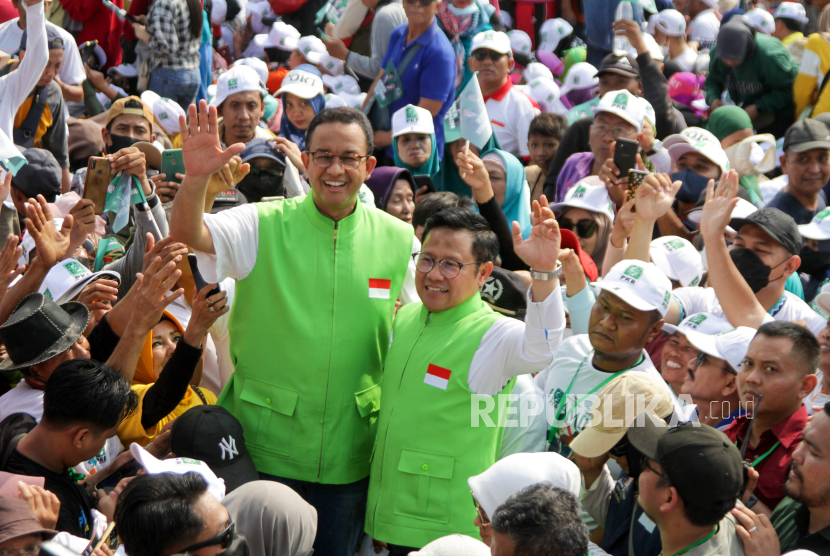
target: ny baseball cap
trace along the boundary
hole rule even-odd
[[[503,54],[507,54],[512,56],[512,51],[510,39],[505,32],[492,31],[486,31],[476,34],[473,38],[470,51],[471,53],[479,49],[488,49]]]
[[[579,90],[587,88],[596,87],[599,85],[599,81],[596,68],[587,62],[580,62],[573,65],[566,74],[565,81],[560,89],[561,94],[565,95],[572,90]]]
[[[300,32],[292,26],[282,21],[277,21],[271,27],[267,34],[259,34],[254,37],[254,41],[257,46],[264,48],[274,47],[284,51],[292,51],[297,49],[300,36]]]
[[[733,370],[737,374],[748,350],[749,344],[756,334],[757,330],[753,328],[740,326],[713,335],[704,333],[699,330],[690,330],[686,332],[686,338],[694,347],[710,356],[724,360]]]
[[[604,73],[614,73],[630,77],[640,78],[639,66],[635,58],[631,55],[619,56],[615,54],[608,54],[602,61],[596,73],[597,78]]]
[[[819,240],[825,240],[830,239],[830,208],[825,208],[815,215],[810,223],[798,226],[799,231],[802,236],[810,239]]]
[[[777,208],[767,207],[756,211],[745,218],[741,219],[733,219],[737,227],[733,226],[739,233],[742,226],[748,224],[752,224],[758,226],[768,234],[788,251],[792,255],[798,255],[801,249],[802,241],[798,226],[792,217]]]
[[[310,99],[320,95],[324,95],[324,86],[322,78],[318,71],[314,67],[307,64],[303,64],[288,72],[283,79],[281,87],[273,96],[278,97],[284,93],[289,93],[303,99]]]
[[[327,50],[322,40],[314,36],[304,36],[299,39],[296,49],[305,57],[308,62],[315,65],[321,63],[321,56],[327,53]]]
[[[219,107],[230,96],[237,93],[252,91],[264,92],[259,76],[256,71],[245,65],[235,66],[218,77],[216,95],[211,101],[211,105]]]
[[[345,62],[328,54],[329,53],[321,54],[320,65],[333,76],[343,76],[345,72]]]
[[[633,95],[627,90],[610,91],[602,96],[599,103],[592,108],[595,115],[604,112],[614,114],[635,126],[638,132],[642,131],[645,118],[645,108],[640,98]]]
[[[535,79],[541,77],[549,78],[551,81],[554,79],[552,71],[544,64],[537,62],[532,62],[523,70],[522,75],[526,83],[529,83]]]
[[[540,43],[537,49],[550,52],[555,51],[559,45],[560,41],[573,33],[573,28],[570,23],[561,18],[556,18],[545,21],[542,25],[539,32]]]
[[[739,450],[724,433],[712,427],[695,422],[688,422],[672,428],[665,425],[656,425],[652,419],[646,417],[628,430],[628,438],[635,448],[661,465],[669,480],[683,498],[693,507],[705,510],[718,510],[731,507],[740,496],[743,484],[743,464]]]
[[[323,75],[322,78],[323,83],[328,87],[331,92],[338,95],[344,92],[348,94],[355,95],[361,92],[358,82],[355,78],[349,75],[334,76],[328,75]]]
[[[653,17],[656,18],[655,29],[659,30],[666,35],[674,37],[685,36],[686,26],[685,17],[679,11],[672,9],[668,9],[660,12]]]
[[[781,1],[773,14],[773,19],[792,19],[806,24],[809,20],[806,15],[806,10],[799,2],[791,1]]]
[[[650,245],[650,254],[652,262],[670,279],[678,281],[683,286],[697,286],[702,278],[703,269],[701,257],[696,248],[686,239],[676,236],[663,236],[652,241]]]
[[[137,96],[130,96],[121,98],[112,103],[112,105],[108,111],[106,120],[105,127],[109,125],[115,118],[124,114],[129,114],[141,116],[147,120],[148,124],[152,124],[154,117],[153,113],[150,107]],[[127,107],[126,104],[131,101],[136,101],[142,106],[138,108]]]
[[[118,272],[106,270],[93,273],[79,262],[71,258],[60,262],[49,270],[38,291],[59,304],[71,301],[89,284],[102,278],[121,282],[121,277]]]
[[[206,463],[215,474],[224,481],[228,493],[248,482],[259,480],[259,476],[245,443],[243,429],[239,421],[224,408],[216,405],[200,405],[189,410],[174,421],[170,436],[171,451],[181,458],[193,458]]]
[[[774,30],[775,26],[773,15],[768,12],[767,10],[759,8],[755,8],[746,12],[745,16],[756,30],[767,35],[771,35]]]
[[[713,335],[730,330],[734,327],[726,320],[709,313],[696,313],[687,317],[677,325],[664,324],[662,330],[669,334],[679,333],[686,336],[691,330],[706,335]]]
[[[651,406],[655,401],[654,412],[662,418],[668,417],[673,411],[673,401],[664,384],[650,374],[642,372],[628,372],[612,380],[597,393],[598,402],[592,406],[592,419],[588,426],[568,445],[574,453],[584,457],[598,457],[609,451],[625,436],[636,417],[632,408]]]
[[[226,493],[226,486],[223,480],[219,478],[206,462],[186,457],[179,457],[160,460],[148,452],[137,443],[132,443],[129,451],[149,475],[153,475],[165,473],[186,474],[191,472],[199,474],[204,480],[207,485],[207,491],[219,501],[223,499]],[[220,407],[218,406],[205,406],[209,407]],[[172,442],[172,430],[171,432],[171,444]]]
[[[394,113],[392,117],[392,138],[397,137],[401,135],[410,133],[427,134],[434,134],[434,125],[431,113],[427,110],[423,108],[409,104],[403,107]]]
[[[519,30],[513,30],[506,33],[507,34],[511,47],[514,54],[518,53],[526,55],[530,55],[532,51],[532,42],[530,37],[526,32]]]
[[[608,217],[609,222],[614,222],[614,206],[609,196],[605,184],[596,176],[589,176],[581,180],[567,191],[563,201],[555,204],[551,207],[554,213],[558,216],[568,208],[579,208],[591,212],[595,212],[603,214]]]
[[[665,316],[669,308],[671,299],[671,283],[662,271],[654,264],[636,260],[623,260],[614,265],[609,271],[603,280],[593,284],[598,288],[610,292],[639,311],[658,311],[661,316]]]
[[[711,132],[698,127],[688,127],[680,133],[667,137],[663,142],[663,146],[668,150],[673,167],[683,155],[691,152],[695,152],[703,156],[718,166],[725,173],[729,168],[728,158],[719,141]]]
[[[788,128],[784,138],[783,148],[785,152],[790,150],[796,153],[801,153],[813,149],[830,149],[830,129],[823,123],[817,120],[809,118],[805,118],[797,121]]]

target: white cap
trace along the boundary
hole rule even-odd
[[[713,9],[715,9],[719,7],[718,2],[718,0],[702,0],[707,6]]]
[[[225,20],[227,13],[227,4],[225,0],[213,0],[212,5],[210,16],[210,20],[213,25],[221,25]]]
[[[555,452],[540,452],[536,453],[515,453],[497,461],[481,474],[470,477],[467,482],[475,497],[488,517],[492,517],[497,509],[512,495],[526,487],[542,482],[549,482],[554,486],[569,492],[578,498],[581,484],[580,472],[576,465],[568,459]]]
[[[733,210],[730,219],[744,219],[758,210],[758,208],[750,202],[740,198],[739,197],[738,202]],[[702,207],[693,210],[687,213],[687,218],[692,222],[698,224],[702,217]],[[735,233],[737,231],[727,225],[727,231]]]
[[[538,103],[543,112],[559,114],[563,115],[567,114],[568,110],[561,101],[560,89],[552,78],[542,77],[537,77],[528,83],[526,87],[525,92]]]
[[[773,14],[773,19],[784,18],[793,19],[805,24],[809,21],[806,15],[806,10],[799,2],[791,1],[781,1]]]
[[[211,100],[211,105],[219,107],[230,95],[242,92],[251,91],[264,92],[259,77],[255,70],[247,66],[235,66],[219,76],[217,80],[217,87],[216,96]]]
[[[526,32],[519,30],[511,30],[507,34],[513,53],[518,52],[526,55],[530,55],[532,51],[532,42],[530,37]]]
[[[426,109],[409,104],[403,107],[394,113],[392,117],[392,138],[397,137],[401,135],[410,133],[429,134],[434,134],[434,123],[431,113]]]
[[[663,34],[674,37],[685,36],[686,28],[686,24],[685,17],[679,11],[672,9],[668,9],[660,12],[651,19],[656,19],[655,29],[660,30]]]
[[[485,48],[503,54],[512,54],[511,42],[507,35],[503,32],[499,32],[490,30],[476,34],[473,38],[470,51],[471,53],[478,49]]]
[[[768,35],[771,35],[775,27],[773,16],[766,10],[758,8],[751,9],[745,15],[748,20],[756,29],[758,31]]]
[[[529,83],[539,77],[545,77],[551,80],[555,79],[550,69],[542,63],[536,62],[530,62],[523,71],[522,74],[526,83]]]
[[[337,95],[332,93],[327,93],[325,96],[325,108],[331,108],[346,107],[348,106],[344,99]]]
[[[713,335],[730,330],[734,328],[727,320],[709,313],[696,313],[687,317],[677,325],[664,324],[662,330],[670,334],[679,333],[685,336],[690,330],[705,335]]]
[[[146,105],[152,109],[155,102],[161,98],[157,93],[149,89],[140,94],[140,98]]]
[[[661,316],[665,316],[670,306],[671,296],[671,282],[659,268],[653,264],[637,260],[623,260],[614,265],[605,276],[603,280],[595,283],[596,287],[614,294],[637,310],[644,311],[657,310]]]
[[[353,77],[348,75],[336,76],[323,75],[322,79],[324,84],[334,93],[339,95],[343,92],[354,95],[361,93],[357,80]]]
[[[689,241],[677,236],[663,236],[652,241],[650,245],[650,253],[652,262],[670,279],[678,281],[684,287],[697,286],[702,278],[703,269],[700,254]]]
[[[117,66],[109,68],[107,71],[107,75],[112,76],[115,72],[125,77],[130,78],[136,77],[138,73],[136,69],[133,65],[129,64],[121,64]]]
[[[320,63],[322,54],[326,54],[327,50],[322,40],[315,36],[304,36],[299,39],[296,49],[305,57],[308,62],[315,65]]]
[[[50,269],[38,291],[59,304],[73,300],[86,285],[98,279],[104,278],[116,280],[120,283],[121,277],[119,273],[112,271],[101,271],[93,273],[79,262],[70,258],[59,263]]]
[[[179,116],[186,116],[185,112],[178,103],[170,99],[163,97],[159,97],[151,106],[153,113],[157,122],[168,135],[171,135],[180,132],[179,120]]]
[[[679,134],[669,136],[663,142],[663,146],[668,150],[673,167],[682,155],[691,152],[697,152],[718,166],[725,173],[729,168],[728,158],[719,141],[711,132],[698,127],[688,127]]]
[[[757,333],[756,329],[742,326],[714,335],[709,335],[696,331],[687,331],[686,336],[687,340],[697,349],[709,355],[724,360],[737,374],[746,355],[750,343]]]
[[[465,535],[459,534],[453,534],[441,537],[429,543],[419,550],[414,552],[410,552],[410,554],[420,556],[488,556],[490,553],[490,548],[481,541]]]
[[[651,104],[644,98],[638,97],[643,105],[645,112],[644,116],[644,120],[649,123],[656,131],[656,114]]]
[[[241,66],[239,65],[247,66],[255,70],[259,77],[262,85],[267,83],[269,75],[268,65],[261,59],[252,57],[239,59],[234,62],[232,67]]]
[[[351,94],[344,92],[338,95],[345,101],[348,107],[354,108],[360,110],[368,94],[364,92],[356,94]]]
[[[96,97],[102,106],[105,110],[109,110],[111,108],[113,101],[102,92],[96,93]],[[121,95],[124,97],[129,96],[127,92],[119,86],[110,84],[110,86]]]
[[[187,458],[172,458],[160,460],[148,452],[137,443],[132,443],[129,450],[135,458],[149,475],[155,475],[165,473],[173,473],[181,475],[192,472],[199,474],[206,482],[208,492],[221,502],[224,497],[226,490],[224,480],[218,477],[204,461]]]
[[[598,69],[586,62],[580,62],[571,66],[566,75],[565,81],[560,90],[562,95],[565,95],[572,90],[576,90],[599,86],[599,79],[596,75]]]
[[[273,95],[276,97],[286,92],[304,99],[310,99],[324,94],[324,88],[322,78],[312,73],[304,71],[300,69],[293,69],[286,74],[282,81],[281,88]]]
[[[665,57],[661,46],[657,44],[653,36],[648,34],[643,34],[642,37],[650,57],[654,60],[662,62]],[[635,48],[632,46],[629,50],[630,55],[636,58],[638,54]]]
[[[614,221],[614,207],[605,185],[598,176],[589,176],[579,181],[567,191],[562,202],[554,204],[551,208],[557,215],[569,208],[579,208],[591,212],[601,213],[608,217],[610,223]]]
[[[562,39],[568,36],[573,32],[573,28],[570,23],[561,18],[556,18],[545,21],[540,28],[538,49],[551,52],[555,51]]]
[[[830,208],[825,208],[815,215],[810,223],[805,225],[798,225],[799,231],[803,237],[815,240],[825,240],[830,239],[830,212]]]
[[[594,114],[605,112],[614,114],[635,126],[638,132],[642,131],[646,110],[640,98],[633,95],[627,90],[620,90],[606,93],[600,100],[596,106],[592,107]]]
[[[298,30],[292,26],[282,21],[277,21],[272,26],[267,35],[265,34],[255,35],[254,40],[256,45],[263,48],[274,47],[284,51],[292,51],[298,47],[298,42],[300,38],[300,34]]]
[[[333,76],[339,76],[344,75],[345,69],[345,63],[341,60],[332,56],[327,53],[320,56],[320,65]]]

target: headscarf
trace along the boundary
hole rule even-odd
[[[285,110],[283,110],[282,117],[280,123],[280,136],[287,138],[298,146],[301,152],[305,150],[305,140],[306,132],[296,127],[289,119]],[[310,99],[308,99],[316,115],[325,107],[325,95],[320,94]],[[313,66],[309,64],[302,64],[293,69],[304,71],[315,75],[322,78],[322,74]]]
[[[376,207],[381,210],[385,211],[397,180],[404,179],[408,181],[414,193],[418,190],[409,170],[404,168],[392,167],[380,167],[374,169],[370,178],[365,180],[365,184],[373,193]]]
[[[225,497],[222,502],[235,522],[238,530],[248,541],[250,556],[307,556],[313,553],[313,544],[317,530],[317,511],[290,488],[278,482],[265,480],[250,482],[238,487]]]
[[[830,9],[826,5],[822,10],[819,19],[818,23],[817,32],[824,33],[830,33]]]
[[[717,39],[717,54],[719,59],[739,60],[743,61],[752,56],[755,49],[755,29],[748,21],[745,16],[735,16],[726,24],[721,26]]]
[[[477,33],[492,29],[489,19],[492,10],[488,10],[480,0],[474,0],[473,5],[478,8],[472,14],[458,15],[454,14],[450,5],[453,0],[448,0],[440,3],[436,19],[452,45],[456,60],[456,90],[460,91],[466,84],[472,75],[467,63],[470,53],[472,38]]]
[[[593,252],[588,254],[594,262],[601,277],[602,273],[602,267],[605,255],[610,238],[611,233],[613,230],[613,224],[609,219],[607,215],[598,212],[590,211],[584,207],[578,207],[590,213],[597,225],[596,237],[597,239]],[[572,207],[565,207],[558,216],[563,218]]]
[[[728,136],[738,131],[745,129],[753,129],[752,121],[744,109],[738,106],[732,105],[724,105],[713,111],[707,124],[707,128],[719,141],[723,141]]]
[[[449,144],[460,138],[460,131],[448,131],[448,126],[444,125],[445,136],[444,151],[443,156],[438,173],[432,178],[437,191],[449,191],[457,194],[458,196],[471,198],[473,197],[471,188],[461,177],[457,166],[449,148]],[[501,147],[495,133],[491,133],[491,136],[484,148],[481,152],[488,152],[497,149]]]
[[[492,160],[498,164],[501,158],[501,165],[505,169],[506,180],[505,197],[501,208],[508,222],[512,226],[513,221],[519,222],[524,240],[528,238],[532,227],[530,219],[530,194],[523,165],[515,156],[503,150],[495,149],[483,154],[481,158]]]
[[[392,139],[392,144],[395,166],[408,170],[413,175],[422,175],[427,174],[431,176],[435,175],[439,172],[440,165],[437,153],[437,141],[435,133],[430,134],[431,144],[431,151],[428,160],[422,165],[418,167],[414,167],[407,164],[402,161],[398,150],[397,143],[398,136]]]
[[[147,333],[133,378],[132,385],[149,385],[155,383],[156,379],[154,371],[152,343],[153,331]],[[183,335],[185,331],[184,327],[180,323],[170,312],[164,310],[162,321],[168,321]]]

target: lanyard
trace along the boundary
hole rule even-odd
[[[720,525],[716,525],[712,532],[710,532],[707,536],[679,551],[672,556],[680,556],[705,543],[711,539],[718,531]]]
[[[750,467],[754,467],[770,455],[781,443],[780,439],[766,452],[760,456],[756,457],[756,458],[752,463],[748,463]],[[737,440],[736,442],[736,448],[737,446]]]

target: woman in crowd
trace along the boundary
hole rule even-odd
[[[530,195],[523,166],[517,158],[508,152],[499,149],[495,149],[485,153],[481,158],[489,175],[496,201],[503,212],[509,224],[516,220],[521,227],[522,235],[525,239],[529,236],[531,228],[530,217]]]
[[[297,146],[300,153],[305,150],[305,133],[315,115],[325,108],[325,98],[321,72],[309,64],[301,64],[288,73],[284,79],[281,88],[274,94],[277,98],[281,97],[283,112],[280,124],[280,136],[289,140]],[[295,157],[290,157],[293,164]]]
[[[603,262],[613,227],[614,212],[612,204],[606,188],[597,177],[589,177],[583,179],[568,191],[563,202],[553,205],[553,209],[556,215],[560,228],[570,230],[577,236],[581,249],[591,257],[600,273],[602,272]]]
[[[746,111],[741,107],[732,105],[720,107],[712,112],[706,128],[719,140],[724,151],[744,140],[755,135],[752,122]],[[763,203],[758,185],[758,180],[756,174],[742,176],[739,181],[740,185],[749,192],[753,203],[758,206]]]
[[[372,192],[376,207],[411,225],[415,206],[414,195],[417,188],[408,169],[393,167],[381,167],[375,169],[365,183]]]
[[[428,110],[412,105],[408,105],[395,112],[392,122],[393,140],[392,144],[395,166],[406,169],[413,175],[437,175],[439,168],[439,162],[437,150],[437,144],[432,116]]]
[[[504,27],[493,5],[479,0],[449,0],[440,3],[436,19],[439,26],[450,41],[456,56],[458,72],[455,83],[456,91],[461,91],[472,75],[467,62],[469,58],[472,39],[477,33],[489,30],[504,31]]]
[[[459,153],[463,151],[468,142],[460,137],[460,128],[450,129],[445,124],[444,129],[446,141],[443,156],[438,173],[433,179],[437,191],[449,191],[461,196],[472,197],[472,192],[469,186],[461,176],[456,161]],[[485,152],[501,148],[494,132],[485,146]],[[468,149],[477,156],[482,152],[475,145],[470,143]]]

